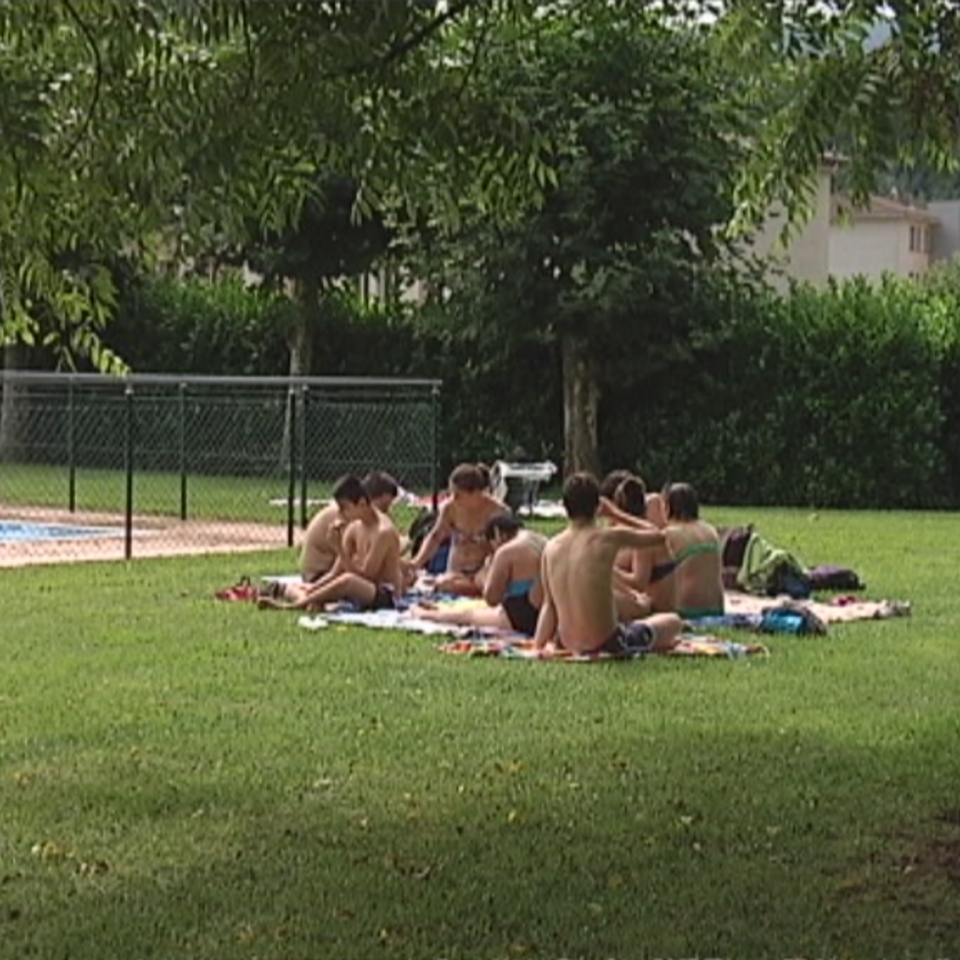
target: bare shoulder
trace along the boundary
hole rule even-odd
[[[324,507],[313,515],[308,525],[308,529],[322,530],[328,528],[339,516],[339,509],[335,503],[331,503]]]
[[[399,533],[394,522],[390,516],[381,512],[378,517],[378,535],[397,540],[399,543]]]

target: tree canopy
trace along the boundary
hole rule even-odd
[[[715,37],[743,103],[752,103],[757,121],[735,193],[734,227],[757,220],[775,198],[797,215],[824,149],[840,150],[848,159],[851,182],[862,195],[890,156],[943,169],[956,162],[960,33],[955,5],[947,0],[832,0],[656,0],[552,0],[50,0],[40,3],[0,0],[0,327],[6,340],[43,336],[109,366],[113,358],[97,355],[97,331],[109,316],[112,292],[102,261],[173,229],[192,237],[210,224],[256,218],[270,229],[293,221],[321,175],[346,176],[357,182],[356,215],[391,205],[448,228],[473,209],[504,223],[543,200],[553,161],[564,155],[566,129],[531,126],[513,88],[489,89],[480,79],[497,45],[537,35],[544,22],[567,16],[587,25],[592,18],[628,22],[637,11],[654,11],[665,25],[692,24]]]

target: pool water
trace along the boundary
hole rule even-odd
[[[22,521],[0,520],[0,543],[34,542],[41,541],[82,539],[96,537],[105,537],[122,536],[125,532],[123,527],[98,527]]]

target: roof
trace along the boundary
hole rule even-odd
[[[897,200],[874,195],[869,198],[868,207],[855,207],[847,196],[834,197],[831,220],[835,221],[841,217],[848,217],[852,222],[875,221],[904,221],[925,224],[937,224],[941,221],[927,209]]]

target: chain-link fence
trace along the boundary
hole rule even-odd
[[[101,375],[0,371],[0,564],[49,559],[148,555],[291,546],[338,476],[378,469],[391,473],[406,490],[435,497],[438,485],[437,456],[440,381],[333,378],[239,378],[132,375],[121,378]]]

